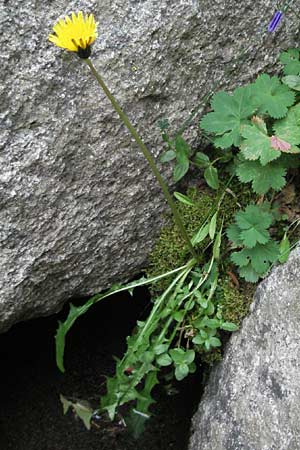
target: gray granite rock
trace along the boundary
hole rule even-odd
[[[52,0],[2,0],[0,7],[0,51],[1,55],[0,118],[0,330],[4,330],[16,322],[56,311],[73,295],[88,295],[133,276],[143,267],[160,225],[165,203],[145,162],[85,67],[74,55],[60,50],[46,40],[57,17],[78,9],[94,13],[99,23],[99,37],[94,46],[93,56],[94,62],[156,156],[162,149],[157,120],[167,116],[175,130],[217,81],[229,87],[248,80],[262,69],[273,71],[279,48],[296,44],[298,20],[291,10],[277,34],[266,38],[264,30],[273,13],[274,2],[269,0],[250,1],[164,0],[84,0],[80,1]],[[249,46],[247,60],[232,72],[230,81],[224,75],[224,71],[240,51]],[[191,140],[197,137],[197,127],[195,123],[188,133]]]
[[[189,450],[299,450],[300,446],[300,277],[300,247],[291,254],[287,263],[274,269],[269,277],[258,287],[250,315],[244,320],[241,330],[233,334],[227,347],[223,361],[213,370],[198,410],[194,417]]]

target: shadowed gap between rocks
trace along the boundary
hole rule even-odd
[[[142,319],[148,314],[151,306],[149,292],[145,289],[135,289],[133,298],[128,294],[115,295],[94,307],[77,321],[67,338],[65,360],[66,372],[63,376],[55,366],[54,337],[58,319],[63,320],[67,315],[68,306],[58,315],[29,321],[15,326],[8,333],[0,335],[0,353],[2,364],[0,379],[1,406],[0,411],[0,448],[7,450],[100,450],[136,450],[137,446],[141,450],[184,450],[187,446],[191,417],[198,403],[201,393],[201,375],[199,371],[185,381],[174,385],[179,392],[171,397],[162,386],[156,388],[154,396],[157,402],[153,408],[153,417],[141,439],[137,442],[118,424],[103,420],[98,429],[94,428],[89,432],[84,427],[81,421],[77,420],[70,414],[63,416],[59,394],[89,401],[93,406],[97,407],[100,395],[105,392],[105,376],[113,374],[115,364],[112,355],[121,356],[125,349],[125,337],[131,333],[137,320]]]

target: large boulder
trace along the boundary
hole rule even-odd
[[[167,117],[175,130],[217,82],[229,87],[248,80],[262,69],[272,70],[279,51],[276,36],[282,46],[293,45],[299,21],[294,12],[290,12],[277,35],[266,38],[266,26],[272,15],[274,2],[269,0],[248,1],[148,0],[144,1],[126,0],[115,2],[108,0],[66,1],[4,0],[0,7],[1,82],[0,193],[0,235],[1,239],[0,284],[0,331],[19,321],[57,311],[71,296],[88,295],[133,276],[143,267],[160,225],[165,203],[145,162],[108,102],[83,64],[74,55],[54,47],[46,38],[58,16],[80,9],[94,13],[99,23],[99,37],[93,48],[93,60],[156,157],[162,148],[157,122],[161,117]],[[239,60],[229,78],[223,71],[247,47],[247,59]],[[191,131],[190,138],[195,137],[197,131]]]
[[[222,362],[213,370],[198,410],[194,417],[189,450],[299,450],[300,446],[300,277],[300,248],[293,252],[285,265],[276,267],[268,278],[258,287],[250,315],[244,320],[241,330],[232,335]]]

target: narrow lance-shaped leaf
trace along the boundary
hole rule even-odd
[[[216,168],[211,165],[205,169],[204,173],[204,177],[207,183],[211,188],[216,190],[217,189],[219,188],[219,183],[218,172]]]
[[[287,235],[285,234],[280,243],[279,248],[279,257],[278,259],[280,263],[285,263],[288,259],[290,252],[290,243]]]
[[[178,192],[174,192],[174,195],[177,200],[184,204],[185,204],[189,206],[194,206],[194,202],[187,196]]]
[[[217,219],[218,212],[216,212],[213,216],[210,221],[209,228],[209,235],[212,241],[214,238],[216,229]]]

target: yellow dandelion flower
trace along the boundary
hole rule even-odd
[[[95,21],[93,14],[84,14],[80,10],[77,15],[73,12],[71,13],[71,17],[67,16],[63,19],[59,19],[53,28],[54,34],[49,34],[49,40],[57,46],[76,53],[82,58],[89,58],[91,51],[90,47],[97,37],[97,24]]]

